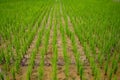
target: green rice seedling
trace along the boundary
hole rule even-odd
[[[120,53],[118,57],[118,62],[120,62]]]
[[[96,69],[96,75],[97,73],[96,77],[97,76],[96,80],[100,80],[101,78],[101,74],[99,68]]]
[[[105,67],[105,75],[107,75],[109,64],[108,60],[107,62],[106,60]]]
[[[120,62],[120,53],[118,56],[118,62]]]
[[[94,62],[94,60],[91,56],[90,58],[90,64],[92,71],[93,76],[95,76],[95,74],[96,70],[95,72],[96,66]]]
[[[84,45],[83,45],[86,56],[86,57],[90,57],[86,54],[88,54],[87,45],[86,41],[85,43],[84,41]]]
[[[69,71],[69,61],[68,57],[66,53],[67,53],[67,52],[66,48],[67,50],[66,45],[66,41],[63,41],[63,52],[65,64],[65,74],[67,79],[68,77],[69,73],[68,75]],[[65,39],[64,38],[64,40],[65,40]]]
[[[61,24],[60,29],[62,36],[62,42],[63,52],[65,64],[65,71],[66,79],[68,79],[69,73],[69,59],[67,53],[66,40],[64,29],[62,26]]]
[[[26,80],[30,80],[30,71],[28,69],[27,74]]]
[[[98,73],[98,69],[99,68],[95,67],[94,74],[94,80],[100,80],[99,73],[98,75],[99,71]]]
[[[74,53],[75,58],[77,55],[77,51],[78,53],[77,48],[77,47],[74,34],[72,32],[71,34],[71,39],[73,47],[73,50],[75,54]]]
[[[96,73],[94,72],[96,72],[95,69],[96,67],[94,63],[91,67],[92,67],[92,74],[94,77]]]
[[[29,65],[27,71],[27,73],[26,80],[30,80],[30,79],[32,72],[32,68],[34,68],[35,61],[33,60],[35,60],[35,56],[37,52],[37,49],[34,49],[31,55]]]
[[[117,80],[117,76],[115,75],[113,80]]]
[[[98,55],[98,61],[101,68],[102,68],[103,60],[103,56],[100,52]]]
[[[97,58],[99,59],[97,59],[100,64],[101,55],[102,54],[98,53],[98,57]]]
[[[1,49],[0,52],[0,64],[4,63],[5,61],[5,57],[3,49]]]
[[[82,63],[81,65],[80,63],[79,68],[80,80],[83,80],[83,74],[84,72]]]
[[[54,63],[53,67],[53,71],[54,71],[52,76],[53,78],[52,77],[53,80],[57,80],[57,71],[56,70],[57,68],[55,67],[57,67]]]
[[[11,70],[13,80],[16,80],[16,77],[14,68],[13,67],[12,72]]]
[[[15,67],[16,68],[16,72],[18,72],[19,68],[19,62],[20,61],[16,60]]]
[[[116,53],[115,51],[111,59],[112,61],[112,67],[114,74],[117,72],[118,66],[118,58],[116,57]]]
[[[54,62],[53,64],[53,70],[52,68],[53,71],[52,80],[57,80],[57,66]]]
[[[36,47],[38,51],[38,49],[40,44],[41,44],[42,32],[41,30],[38,34],[39,34],[38,39],[36,43]]]
[[[69,62],[70,62],[68,58],[67,57],[66,55],[65,67],[65,71],[66,79],[68,79],[69,75]]]
[[[43,48],[41,52],[41,57],[42,55],[41,59],[40,64],[38,71],[38,80],[42,80],[44,71],[43,69],[44,65],[44,61],[45,49]]]
[[[39,67],[38,72],[38,80],[42,80],[44,72],[43,68],[44,64],[43,60],[42,60]]]
[[[113,58],[112,63],[112,68],[115,75],[118,69],[118,62],[119,61],[115,60],[115,58]]]
[[[79,53],[77,53],[76,60],[77,70],[79,75],[80,67],[82,63],[80,62],[79,57],[80,57]],[[80,63],[81,63],[81,64],[80,64]]]
[[[47,52],[49,40],[50,30],[48,30],[46,34],[45,45],[45,54]]]
[[[100,66],[102,67],[103,65],[103,56],[102,54],[99,60],[98,58]]]
[[[56,65],[57,61],[57,46],[56,45],[52,47],[55,48],[53,50],[54,54],[52,55],[54,56],[52,62],[52,68],[53,72],[52,77],[53,80],[57,80],[57,63]]]
[[[112,78],[113,73],[113,69],[111,69],[109,73],[109,80],[113,79]]]
[[[5,80],[4,77],[3,73],[1,71],[0,73],[0,80]]]
[[[54,30],[53,41],[53,46],[52,44],[53,48],[53,53],[52,66],[52,72],[53,70],[52,76],[52,80],[57,80],[57,63],[56,65],[58,56],[57,46],[56,44],[57,42],[57,30],[56,26],[54,26]]]
[[[26,76],[26,80],[31,80],[31,76],[32,70],[32,66],[28,66],[27,75]]]
[[[36,51],[38,50],[34,49],[31,56],[30,60],[30,64],[28,64],[32,67],[34,67],[35,61],[34,61],[36,53],[38,52]]]
[[[6,54],[5,52],[5,62],[6,60],[5,67],[6,71],[8,71],[9,70],[10,58],[9,54]]]
[[[90,46],[92,47],[90,47],[93,53],[94,56],[96,54],[95,47],[94,49],[95,45],[95,44],[94,40],[90,39]]]
[[[21,59],[19,58],[21,58],[19,54],[17,58],[16,57],[15,67],[15,71],[18,73],[19,72],[20,64]]]
[[[108,54],[107,58],[108,62],[109,60],[110,62],[111,54]]]
[[[43,61],[41,61],[38,71],[38,80],[42,80],[43,72],[44,71],[43,68]]]

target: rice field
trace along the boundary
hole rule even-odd
[[[60,0],[0,0],[0,80],[120,80],[120,1],[118,0]]]

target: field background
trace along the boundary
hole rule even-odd
[[[0,0],[0,80],[120,80],[120,0]]]

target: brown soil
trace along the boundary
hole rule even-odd
[[[3,44],[3,41],[0,45],[0,50],[2,48],[6,48],[7,46],[10,42],[9,41],[5,41]]]

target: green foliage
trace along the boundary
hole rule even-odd
[[[1,71],[0,73],[0,80],[5,80],[4,77],[3,73]]]
[[[32,66],[29,66],[27,72],[26,80],[31,80],[32,68]]]
[[[80,79],[83,80],[83,73],[84,75],[83,65],[81,64],[80,63],[79,68]]]
[[[13,80],[16,80],[15,74],[15,70],[13,68],[11,72],[12,74]]]
[[[105,75],[107,75],[109,65],[108,61],[106,61],[105,66]]]
[[[119,42],[120,36],[120,14],[119,16],[120,10],[119,6],[120,8],[119,2],[114,1],[110,0],[69,0],[33,0],[0,0],[0,70],[1,68],[3,72],[4,73],[0,72],[0,79],[3,80],[9,79],[9,76],[5,76],[3,73],[7,74],[9,71],[12,76],[13,80],[17,79],[16,78],[16,73],[19,73],[21,65],[22,60],[23,60],[25,55],[29,53],[30,57],[28,60],[27,73],[26,80],[30,80],[32,73],[32,71],[35,65],[36,54],[40,53],[41,58],[40,61],[40,65],[38,70],[39,80],[42,80],[44,75],[44,58],[47,53],[49,43],[49,39],[51,38],[50,34],[53,34],[52,43],[52,52],[53,50],[52,59],[52,78],[53,80],[57,80],[57,65],[58,53],[57,38],[60,36],[57,34],[59,29],[62,37],[62,45],[63,55],[65,63],[64,68],[65,66],[65,71],[66,79],[69,79],[69,74],[70,58],[68,57],[67,48],[67,42],[66,37],[69,38],[72,44],[72,50],[74,54],[73,54],[75,58],[77,71],[79,73],[81,80],[83,80],[84,74],[84,63],[80,59],[82,52],[79,52],[78,48],[79,44],[78,45],[76,39],[77,37],[79,41],[81,46],[82,46],[84,51],[84,55],[87,59],[90,64],[90,68],[91,68],[94,79],[95,80],[100,80],[101,75],[100,71],[100,67],[104,67],[105,74],[110,80],[113,79],[113,78],[115,74],[115,80],[117,80],[117,76],[116,74],[119,68],[120,56],[120,54],[118,54],[120,51],[119,46],[120,48],[120,40]],[[34,48],[31,52],[31,53],[28,52],[29,48],[31,48],[31,44],[34,44]],[[36,35],[37,37],[36,42],[34,43],[34,39]],[[52,29],[54,33],[49,33],[51,32]],[[60,19],[63,17],[64,21]],[[50,22],[48,19],[50,16]],[[42,44],[42,50],[40,47]],[[70,18],[70,23],[69,21]],[[64,25],[62,24],[65,23]],[[71,23],[72,25],[69,24]],[[38,50],[41,49],[40,51]]]

